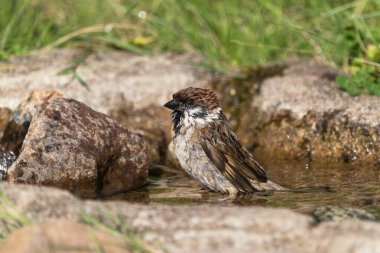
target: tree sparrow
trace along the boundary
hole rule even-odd
[[[285,188],[280,186],[275,183],[268,180],[265,170],[253,157],[240,141],[229,125],[226,118],[221,109],[216,95],[212,90],[199,88],[194,88],[190,87],[182,90],[173,95],[173,99],[165,104],[164,106],[172,110],[173,136],[174,152],[185,172],[198,181],[204,187],[213,191],[237,195],[239,192],[250,193],[258,191],[275,190],[284,190]]]

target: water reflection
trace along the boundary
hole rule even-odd
[[[240,205],[244,206],[253,205],[273,207],[287,207],[305,213],[309,213],[319,206],[332,205],[343,207],[361,207],[380,217],[380,169],[375,166],[364,166],[330,163],[314,163],[310,166],[305,166],[304,162],[290,161],[274,161],[266,158],[262,163],[267,169],[269,177],[274,181],[295,190],[288,192],[260,193],[239,196],[235,198],[230,198],[226,195],[211,192],[204,190],[193,180],[179,170],[172,170],[168,172],[158,173],[150,177],[150,182],[145,188],[115,197],[129,201],[154,204],[156,203],[172,205],[176,204],[199,204],[206,203],[225,206],[234,205]]]

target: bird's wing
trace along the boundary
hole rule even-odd
[[[265,182],[268,180],[264,169],[245,148],[240,141],[230,128],[229,126],[223,123],[216,123],[211,129],[209,128],[203,130],[200,135],[201,145],[205,153],[218,170],[240,191],[245,192],[252,192],[256,191],[250,182],[250,180]]]

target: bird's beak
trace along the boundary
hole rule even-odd
[[[179,105],[177,101],[173,99],[173,100],[170,101],[165,104],[164,103],[164,107],[166,107],[172,110],[175,110],[178,106]]]

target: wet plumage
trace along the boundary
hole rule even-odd
[[[233,194],[240,192],[251,193],[257,191],[283,189],[282,187],[268,180],[265,170],[253,157],[243,145],[239,139],[230,127],[219,105],[219,102],[214,92],[208,89],[194,88],[187,88],[174,94],[172,100],[165,104],[166,107],[173,110],[172,114],[174,151],[183,169],[191,176],[200,182],[205,188],[219,192],[227,192]]]

